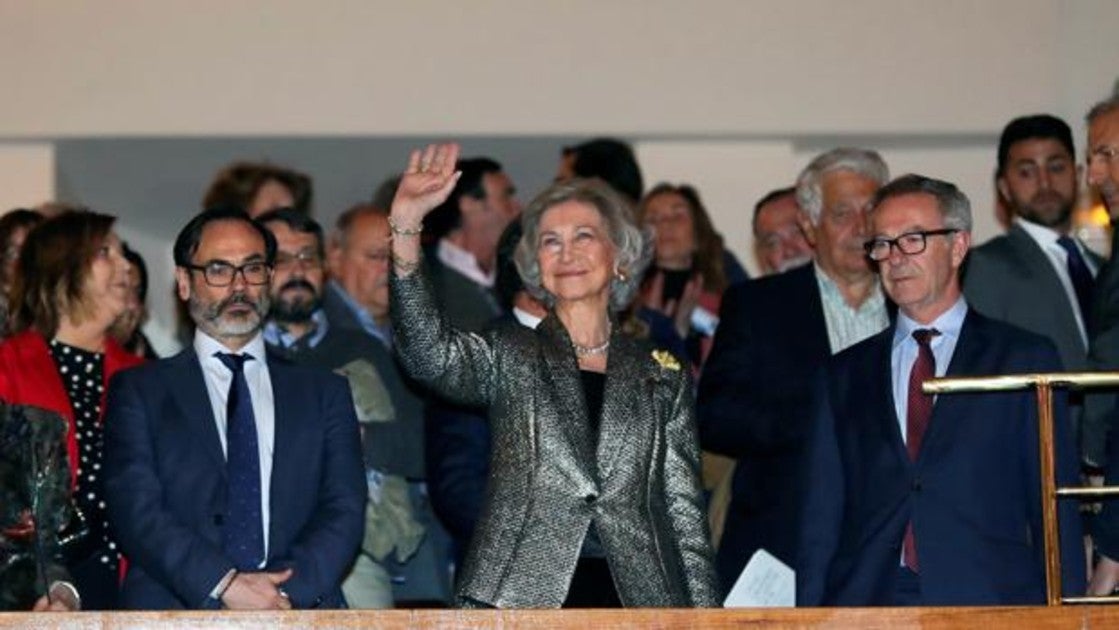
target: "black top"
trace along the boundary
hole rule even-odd
[[[601,422],[601,416],[604,398],[605,373],[586,370],[580,370],[587,414],[593,434],[597,435]]]

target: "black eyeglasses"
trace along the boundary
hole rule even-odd
[[[271,267],[265,262],[261,261],[248,262],[238,266],[222,261],[215,261],[202,265],[184,265],[189,270],[202,272],[207,284],[214,287],[225,287],[233,284],[238,273],[240,273],[247,284],[256,285],[263,285],[269,283]]]
[[[316,269],[322,265],[322,259],[317,252],[306,252],[304,251],[293,254],[282,252],[277,252],[276,254],[274,267],[278,269],[285,269],[292,268],[298,265],[308,269]]]
[[[908,256],[916,255],[924,252],[927,247],[927,238],[931,236],[951,235],[961,230],[954,228],[941,228],[943,229],[916,231],[902,234],[895,238],[889,239],[880,237],[869,240],[863,245],[867,255],[872,261],[880,262],[889,258],[892,248],[896,247],[899,252]]]

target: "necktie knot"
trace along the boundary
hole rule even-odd
[[[912,332],[913,337],[919,346],[925,347],[929,347],[933,337],[940,335],[940,331],[934,328],[928,328],[926,329],[917,329]]]
[[[1057,238],[1058,245],[1064,249],[1070,256],[1074,255],[1080,257],[1079,249],[1073,239],[1065,234]]]
[[[238,354],[217,352],[214,356],[220,360],[229,370],[235,374],[242,372],[246,362],[253,360],[252,356],[248,354]]]

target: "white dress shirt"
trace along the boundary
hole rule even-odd
[[[275,431],[275,421],[272,386],[268,369],[263,336],[259,333],[238,352],[234,352],[200,330],[196,330],[193,345],[201,366],[208,393],[223,454],[227,452],[227,402],[232,380],[232,371],[214,355],[220,353],[244,354],[252,356],[253,360],[244,362],[244,372],[250,394],[257,433],[261,483],[261,510],[265,558],[268,552],[270,516],[269,502]]]
[[[456,245],[447,238],[443,238],[438,243],[436,253],[438,260],[447,267],[457,272],[481,286],[491,289],[495,283],[496,273],[494,269],[489,272],[483,271],[474,255],[468,251]]]

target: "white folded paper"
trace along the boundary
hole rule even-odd
[[[795,574],[794,570],[763,549],[759,549],[751,558],[737,580],[724,602],[724,607],[791,607],[795,605]]]

